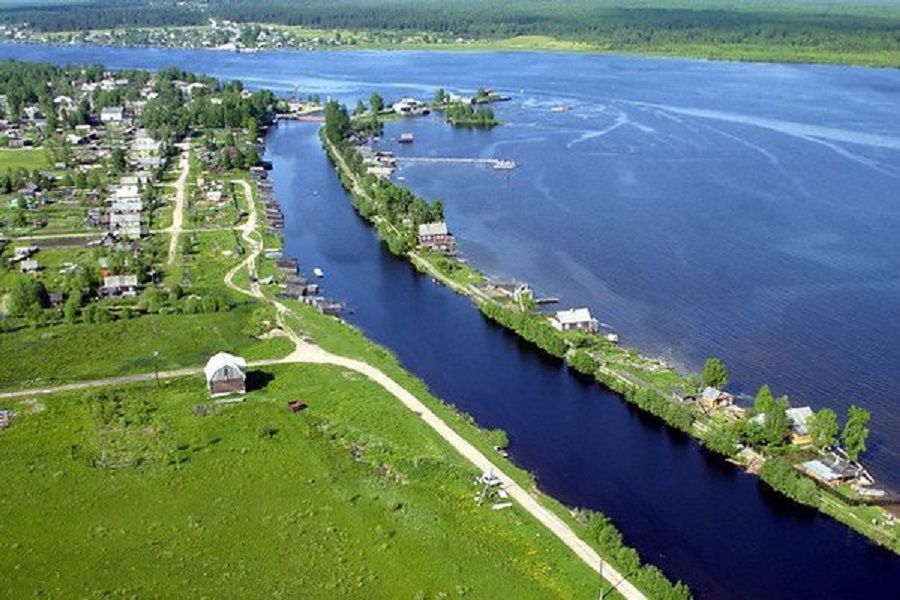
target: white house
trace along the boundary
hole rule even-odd
[[[595,333],[599,330],[599,322],[593,318],[588,308],[577,308],[555,312],[549,319],[552,326],[559,331],[580,330]]]
[[[102,123],[119,123],[124,121],[124,109],[121,107],[108,107],[101,110],[100,118]]]

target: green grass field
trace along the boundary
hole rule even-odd
[[[11,428],[0,435],[0,454],[6,483],[0,490],[0,563],[6,566],[1,597],[277,597],[300,598],[587,598],[596,596],[599,584],[595,575],[517,507],[496,511],[473,502],[475,471],[393,398],[360,376],[327,366],[278,367],[261,374],[267,387],[249,394],[244,404],[221,406],[200,417],[192,410],[207,400],[201,377],[165,382],[162,391],[152,383],[117,389],[121,403],[112,411],[91,392],[3,403],[20,414]],[[298,397],[311,404],[307,411],[292,415],[284,403]],[[130,468],[97,468],[112,456]]]
[[[52,385],[81,380],[154,372],[154,350],[159,352],[158,365],[161,370],[203,366],[210,356],[220,351],[230,351],[250,360],[283,356],[290,352],[292,345],[283,338],[260,340],[253,337],[250,324],[264,308],[245,305],[226,312],[190,315],[153,315],[94,325],[59,325],[43,328],[30,328],[0,334],[0,390]]]
[[[18,168],[24,168],[31,170],[49,166],[49,161],[46,152],[40,149],[3,150],[0,150],[0,172]]]

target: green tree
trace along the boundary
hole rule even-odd
[[[372,112],[376,115],[382,111],[384,107],[384,102],[382,96],[376,92],[373,92],[370,97],[370,104]]]
[[[117,148],[112,151],[110,161],[111,167],[118,173],[124,172],[127,168],[127,163],[124,150],[120,148]]]
[[[704,386],[710,386],[719,389],[723,389],[727,385],[729,380],[727,369],[722,361],[717,358],[709,358],[705,363],[703,370],[701,374],[702,382]]]
[[[64,316],[67,323],[72,324],[76,323],[80,312],[82,302],[80,294],[71,294],[67,299],[64,308]]]
[[[788,435],[788,419],[787,414],[788,402],[786,398],[779,398],[770,404],[764,414],[764,436],[768,445],[780,445],[784,443]]]
[[[866,441],[870,432],[868,426],[871,416],[868,410],[855,406],[851,406],[848,410],[847,419],[841,436],[844,448],[850,460],[856,461],[861,454],[867,450]]]
[[[837,414],[829,408],[825,408],[815,413],[808,421],[808,428],[815,447],[821,450],[834,445],[837,439],[839,431],[839,426]]]
[[[44,284],[38,280],[27,276],[20,276],[13,282],[7,301],[7,309],[10,315],[21,317],[32,314],[46,306],[48,301],[48,295]]]
[[[354,110],[354,116],[363,115],[367,109],[365,104],[362,99],[358,100],[358,101]]]
[[[758,391],[754,401],[753,410],[754,414],[765,414],[775,401],[775,399],[768,385],[763,385]]]

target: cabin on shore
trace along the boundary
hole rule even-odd
[[[805,462],[800,465],[801,469],[808,475],[828,485],[833,487],[855,479],[860,475],[860,468],[847,461],[835,456],[829,456]]]
[[[711,386],[707,386],[702,390],[698,400],[699,404],[706,410],[717,410],[732,405],[734,400],[733,396],[727,392],[723,391]]]
[[[204,369],[207,385],[211,396],[215,397],[233,394],[246,394],[246,375],[245,371],[247,364],[243,358],[224,352],[220,352],[209,359]]]
[[[804,407],[791,408],[786,411],[790,431],[791,443],[799,445],[803,445],[812,443],[812,439],[808,427],[808,421],[814,414],[812,410],[808,405]]]
[[[599,322],[591,314],[589,308],[577,308],[555,312],[549,319],[551,325],[559,331],[564,331],[579,330],[591,333],[597,333],[599,330]]]
[[[446,223],[442,221],[441,222],[425,223],[419,225],[418,230],[418,244],[430,250],[446,251],[444,252],[452,251],[455,245],[455,241],[452,234],[449,233]]]

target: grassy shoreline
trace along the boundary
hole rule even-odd
[[[712,61],[850,66],[873,68],[900,68],[900,50],[867,49],[847,51],[830,48],[816,48],[786,44],[726,43],[722,44],[676,43],[669,42],[640,45],[572,40],[542,35],[524,35],[497,39],[476,39],[459,42],[453,41],[440,43],[421,41],[418,36],[397,42],[357,41],[351,44],[335,45],[318,44],[307,47],[272,47],[264,46],[245,48],[242,52],[292,51],[300,52],[309,50],[338,51],[354,51],[497,52],[541,52],[606,56],[637,56],[651,58],[671,58]],[[114,43],[93,42],[84,38],[84,34],[112,34],[117,30],[84,32],[58,32],[16,42],[31,44],[101,46],[117,47],[177,48],[222,52],[221,48],[193,45],[187,42],[174,41],[141,43],[125,41]],[[173,27],[166,30],[185,32],[200,31],[194,27]],[[316,30],[302,30],[304,39],[323,32]],[[344,35],[355,40],[362,32],[348,31]],[[150,34],[161,30],[143,28],[137,30]],[[283,28],[263,23],[253,23],[248,25]],[[299,28],[284,28],[296,32]]]

